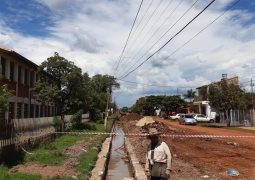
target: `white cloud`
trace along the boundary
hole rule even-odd
[[[254,14],[245,10],[232,10],[200,35],[190,43],[171,57],[167,58],[172,52],[209,23],[222,12],[227,4],[234,2],[233,0],[218,1],[208,10],[170,43],[158,54],[156,55],[139,69],[126,78],[128,80],[146,84],[153,84],[175,86],[172,88],[158,88],[156,87],[121,83],[122,88],[115,93],[120,95],[115,99],[121,106],[134,103],[134,100],[148,92],[152,93],[175,94],[177,87],[196,87],[220,79],[221,73],[228,73],[229,76],[235,75],[239,75],[244,78],[252,76],[247,70],[255,66],[254,60],[255,32],[255,25],[249,22],[254,19]],[[114,1],[106,0],[78,0],[71,3],[67,0],[36,0],[41,4],[47,7],[51,11],[52,17],[50,17],[55,24],[47,28],[49,35],[45,37],[35,37],[21,34],[15,29],[11,29],[6,22],[0,21],[0,44],[16,51],[38,64],[56,52],[70,60],[72,60],[80,67],[91,75],[98,73],[106,74],[104,73],[112,74],[125,42],[137,10],[140,1],[132,0],[128,1],[124,0],[118,0]],[[168,1],[163,0],[162,5],[150,21],[144,20],[139,26],[145,28],[140,35],[131,36],[130,42],[127,47],[123,61],[120,65],[118,75],[124,74],[133,63],[137,62],[137,65],[163,44],[172,36],[210,1],[199,1],[197,5],[177,24],[172,29],[155,47],[148,51],[151,46],[189,7],[193,1],[184,2],[148,43],[144,44],[157,28],[162,24],[164,20],[176,6],[179,1],[175,0],[170,7],[170,10],[160,16],[160,12],[164,9]],[[149,5],[148,1],[144,1],[139,19]],[[151,13],[159,1],[154,1],[151,8],[147,13]],[[144,57],[138,63],[137,60],[145,53]],[[140,31],[138,26],[136,33]]]

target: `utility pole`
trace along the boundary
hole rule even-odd
[[[107,101],[105,113],[105,116],[104,125],[106,129],[107,123],[108,113],[109,99],[109,88],[107,88]]]
[[[251,93],[252,97],[252,112],[251,110],[252,114],[252,118],[251,122],[252,120],[251,125],[253,128],[254,124],[254,97],[253,86],[254,86],[252,78],[251,79],[251,85],[250,83],[251,87],[251,91],[252,95]]]
[[[177,88],[177,97],[179,94],[179,88]]]
[[[253,95],[254,91],[253,93],[253,88],[254,84],[253,83],[253,79],[251,79],[251,85],[250,83],[251,88],[252,98],[252,107],[254,110],[254,99]]]

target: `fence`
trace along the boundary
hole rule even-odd
[[[219,113],[220,119],[220,123],[225,124],[227,124],[228,121],[230,121],[230,126],[254,126],[254,110],[230,110],[229,114],[226,110],[226,112],[221,112]]]
[[[62,128],[58,125],[61,121],[61,117],[59,116],[55,116],[57,117],[48,117],[34,118],[18,119],[14,119],[9,122],[5,122],[4,117],[0,118],[0,149],[5,146],[18,143],[18,142],[22,141],[22,142],[30,138],[35,138],[39,137],[44,136],[55,131],[57,131],[61,130],[56,128]],[[66,124],[71,122],[71,119],[72,115],[65,115],[64,117],[64,121]],[[89,121],[89,114],[83,114],[82,117],[82,122],[84,123]]]

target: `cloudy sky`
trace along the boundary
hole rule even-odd
[[[0,0],[0,46],[14,50],[39,65],[56,51],[67,59],[72,61],[92,76],[98,73],[113,75],[120,79],[121,89],[115,91],[114,96],[118,106],[131,106],[140,96],[162,94],[171,95],[184,93],[188,89],[197,87],[220,79],[222,73],[227,73],[229,77],[238,75],[243,88],[250,90],[248,81],[254,77],[255,60],[255,2],[251,0],[241,0],[232,9],[228,10],[236,0],[217,0],[200,16],[161,50],[135,71],[126,76],[131,71],[144,61],[170,39],[212,0],[144,0],[129,40],[122,56],[121,55],[141,0],[21,0]],[[207,26],[205,30],[193,39],[195,35]],[[214,23],[208,26],[215,18],[219,18]]]

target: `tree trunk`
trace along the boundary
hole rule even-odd
[[[231,123],[231,119],[230,110],[228,110],[226,111],[227,115],[226,113],[227,121],[227,127],[230,127]]]

